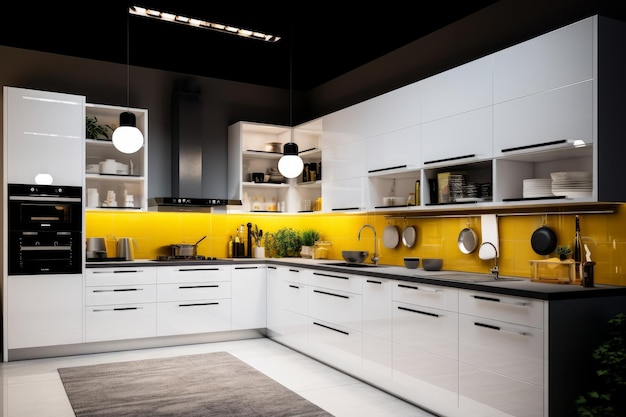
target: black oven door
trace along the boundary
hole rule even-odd
[[[82,231],[82,187],[45,186],[39,185],[8,184],[9,204],[8,211],[9,231],[32,231],[49,230]]]
[[[82,273],[82,233],[65,231],[35,231],[15,232],[9,232],[8,271],[9,275],[30,274],[34,275],[43,274],[61,274]]]

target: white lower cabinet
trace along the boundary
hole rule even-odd
[[[544,415],[544,397],[547,391],[544,387],[544,335],[543,325],[544,306],[542,301],[466,290],[459,290],[459,408],[468,415],[509,415],[527,417]]]
[[[83,274],[65,274],[63,275],[24,275],[8,276],[7,288],[4,289],[7,306],[7,318],[5,322],[7,339],[4,345],[12,349],[59,345],[77,343],[81,343],[83,338],[82,309]],[[7,358],[7,351],[3,357]]]
[[[86,270],[85,287],[85,342],[93,342],[151,337],[156,336],[156,268],[128,268],[106,268],[90,269]]]
[[[231,294],[230,265],[195,265],[193,266],[159,267],[157,271],[157,336],[178,335],[231,330]]]
[[[246,265],[239,266],[233,265],[231,273],[231,330],[267,328],[266,314],[267,307],[266,290],[266,269],[265,265]]]
[[[362,296],[363,320],[362,326],[363,332],[363,373],[365,378],[379,384],[387,384],[391,381],[392,370],[392,280],[374,277],[363,277],[363,292]]]

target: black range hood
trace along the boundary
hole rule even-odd
[[[148,211],[173,212],[212,212],[214,208],[226,208],[227,205],[241,205],[241,201],[237,200],[217,199],[193,198],[165,197],[161,197],[157,198],[150,198],[148,202]]]
[[[212,212],[214,208],[221,207],[225,210],[227,205],[241,205],[241,200],[232,200],[202,195],[203,155],[202,118],[202,99],[201,88],[195,79],[187,77],[176,81],[173,94],[172,101],[171,176],[171,196],[150,198],[148,204],[148,211],[179,212]]]

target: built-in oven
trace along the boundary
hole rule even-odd
[[[8,184],[8,275],[27,274],[58,274],[81,273],[83,248],[82,229],[83,220],[82,197],[82,187],[41,185]]]

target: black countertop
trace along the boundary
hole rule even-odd
[[[277,265],[296,267],[304,267],[321,271],[340,273],[348,273],[363,276],[399,280],[416,283],[436,285],[514,296],[519,296],[550,301],[559,300],[622,296],[626,296],[626,287],[603,285],[596,285],[592,288],[586,288],[579,285],[536,282],[532,281],[528,278],[506,277],[502,280],[492,280],[488,273],[483,274],[454,271],[426,271],[420,268],[416,269],[408,269],[404,267],[391,265],[374,265],[366,267],[357,267],[330,265],[342,261],[334,260],[316,260],[296,258],[225,258],[212,260],[139,260],[129,261],[109,260],[85,263],[88,269],[97,268],[138,267],[227,265],[243,265],[250,264]],[[475,281],[480,278],[480,282]]]

